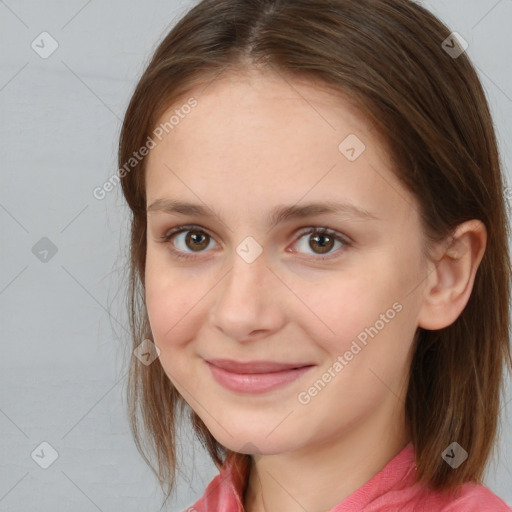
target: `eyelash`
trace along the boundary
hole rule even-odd
[[[348,239],[335,231],[325,227],[310,227],[298,234],[297,240],[299,240],[304,236],[310,234],[316,234],[327,235],[342,243],[346,249],[352,245]],[[162,243],[170,243],[173,237],[174,236],[187,231],[197,231],[206,234],[208,237],[213,238],[206,230],[196,225],[183,225],[172,229],[158,239]],[[187,260],[195,259],[200,252],[196,253],[188,253],[174,249],[171,244],[170,250],[178,259]],[[313,256],[313,259],[323,261],[334,258],[330,252],[326,257],[319,254]],[[344,249],[342,248],[337,251]]]

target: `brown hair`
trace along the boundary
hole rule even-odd
[[[512,366],[509,341],[510,264],[507,239],[509,232],[496,137],[488,104],[477,75],[465,52],[456,58],[441,46],[452,31],[427,10],[411,0],[204,0],[193,7],[160,43],[136,87],[125,116],[119,144],[119,167],[123,166],[146,141],[163,112],[194,87],[212,80],[224,70],[242,70],[248,66],[267,66],[284,75],[313,80],[348,95],[384,138],[400,181],[416,196],[427,240],[431,243],[450,235],[458,223],[479,218],[487,227],[487,248],[476,275],[473,291],[463,312],[453,324],[437,331],[417,330],[405,408],[416,457],[417,478],[436,489],[454,489],[459,483],[481,480],[496,438],[504,362]],[[198,416],[185,403],[164,372],[158,359],[147,367],[132,356],[128,386],[130,420],[137,447],[150,466],[141,444],[145,437],[158,460],[157,478],[172,493],[177,467],[176,428],[186,406],[195,432],[218,467],[228,456],[240,457],[240,461],[248,464],[249,456],[232,452],[216,441]],[[146,246],[145,160],[141,159],[129,172],[122,173],[122,190],[132,212],[129,293],[130,325],[135,349],[143,339],[152,337],[144,301],[144,277]],[[469,459],[455,470],[443,461],[440,454],[455,440],[469,453]],[[140,408],[144,428],[141,434],[136,413]]]

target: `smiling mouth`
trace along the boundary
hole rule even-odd
[[[316,365],[311,364],[285,364],[266,361],[262,362],[236,363],[237,362],[223,360],[220,367],[218,360],[211,360],[206,362],[215,381],[229,390],[241,393],[265,393],[285,386],[298,379]]]
[[[233,360],[223,359],[210,359],[205,362],[230,372],[243,374],[272,373],[302,368],[310,366],[313,366],[313,363],[283,363],[272,361],[258,361],[238,362]]]

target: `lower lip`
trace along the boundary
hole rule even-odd
[[[214,365],[207,363],[215,380],[224,387],[230,390],[245,393],[264,393],[278,388],[294,381],[309,371],[314,366],[309,366],[300,368],[269,373],[245,374],[230,372]]]

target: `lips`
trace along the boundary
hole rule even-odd
[[[224,370],[235,373],[244,374],[265,374],[285,371],[312,366],[312,363],[283,363],[272,361],[257,361],[241,362],[225,359],[209,359],[208,363]]]
[[[297,363],[281,363],[273,361],[260,361],[240,362],[224,359],[204,360],[209,369],[214,380],[223,387],[233,392],[248,394],[262,394],[282,388],[284,390],[294,382],[301,378],[312,369],[315,365],[311,364]]]

